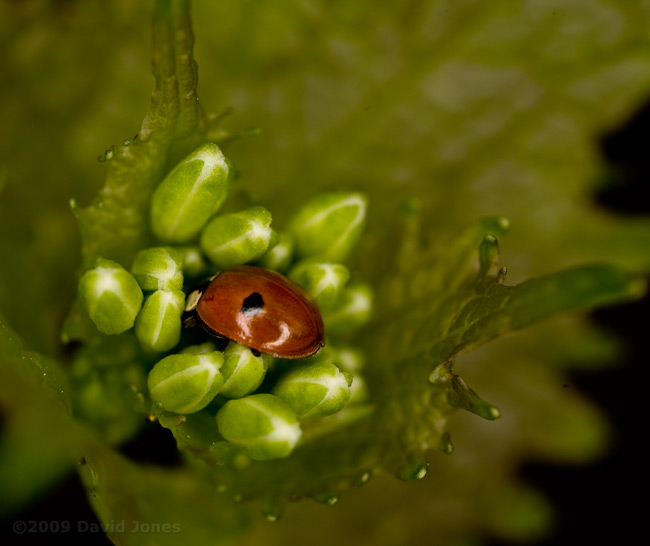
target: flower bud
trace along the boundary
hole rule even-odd
[[[352,346],[342,346],[337,349],[335,359],[338,366],[343,370],[354,374],[356,379],[356,374],[364,368],[365,364],[365,357],[362,351]]]
[[[231,342],[226,349],[224,353],[224,364],[221,371],[225,378],[225,382],[220,392],[221,395],[230,398],[239,398],[251,393],[259,387],[263,380],[267,371],[270,358],[268,355],[255,356],[249,348],[243,345]]]
[[[135,328],[136,335],[143,347],[158,352],[163,352],[171,349],[179,342],[182,327],[181,318],[185,304],[185,294],[181,291],[168,291],[158,290],[148,297],[136,319]]]
[[[217,423],[220,434],[227,440],[243,449],[253,460],[268,460],[286,457],[292,452],[299,440],[302,433],[295,414],[288,405],[279,398],[270,394],[256,394],[228,401],[219,411],[216,416]]]
[[[356,284],[345,288],[334,309],[323,311],[323,320],[328,334],[344,334],[356,329],[368,322],[371,316],[373,296],[371,287],[366,284]]]
[[[272,237],[272,230],[270,226],[272,218],[270,213],[267,209],[258,206],[236,213],[218,216],[211,220],[202,233],[200,241],[201,248],[206,256],[218,267],[224,269],[249,262],[262,256],[268,248]]]
[[[148,374],[148,389],[153,402],[161,405],[163,410],[180,414],[193,413],[199,411],[208,405],[214,398],[223,384],[224,380],[220,370],[223,363],[223,354],[217,351],[211,353],[197,354],[177,354],[168,356],[157,363]]]
[[[341,410],[350,397],[350,385],[352,381],[352,375],[340,371],[338,367],[329,362],[317,362],[293,368],[280,378],[273,390],[274,394],[286,402],[300,418],[315,418],[333,414]]]
[[[79,281],[78,289],[81,301],[93,321],[99,330],[106,334],[119,334],[132,327],[142,304],[143,294],[135,278],[118,264],[113,261],[105,259],[99,259],[95,267],[83,274]]]
[[[282,273],[289,268],[293,255],[294,242],[292,237],[287,233],[280,233],[278,237],[278,242],[269,248],[265,254],[259,259],[259,265],[264,268],[274,270]]]
[[[288,276],[300,285],[310,294],[321,310],[333,307],[338,300],[346,283],[348,282],[350,275],[348,268],[341,264],[331,263],[309,260],[304,260],[293,267]]]
[[[361,234],[365,221],[367,206],[367,199],[362,193],[331,193],[317,196],[300,209],[289,225],[289,230],[295,239],[296,245],[296,252],[299,258],[310,257],[316,257],[325,261],[340,262],[346,258]]]
[[[183,256],[181,252],[170,247],[155,247],[142,250],[137,254],[132,266],[131,271],[142,289],[146,291],[165,290],[171,291],[178,290],[182,290],[183,284],[183,274],[182,270],[183,260]]]
[[[197,236],[205,224],[226,198],[229,184],[229,167],[217,144],[207,143],[198,148],[177,165],[156,188],[151,199],[151,225],[153,233],[162,241],[174,243],[187,243]]]
[[[355,373],[352,383],[350,386],[350,395],[349,399],[347,403],[350,406],[358,404],[362,404],[368,402],[369,398],[369,392],[367,384],[365,379],[362,375]]]
[[[200,250],[197,246],[188,246],[184,247],[179,247],[177,250],[181,252],[183,256],[182,265],[183,274],[189,278],[196,278],[206,274],[208,270],[207,264]]]

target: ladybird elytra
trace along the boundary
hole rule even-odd
[[[217,274],[201,295],[196,306],[196,316],[200,324],[211,333],[237,342],[259,352],[283,358],[303,358],[315,354],[324,344],[324,327],[319,309],[307,292],[294,282],[278,273],[255,266],[236,266]]]

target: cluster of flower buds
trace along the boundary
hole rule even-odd
[[[302,439],[301,422],[324,418],[342,410],[346,405],[365,403],[369,396],[362,376],[363,356],[357,348],[340,345],[341,339],[368,321],[372,307],[372,292],[369,285],[352,280],[351,272],[343,263],[360,237],[366,218],[367,200],[361,193],[334,193],[319,195],[304,205],[287,224],[287,230],[277,234],[271,226],[272,214],[261,205],[226,214],[218,214],[228,194],[232,169],[219,148],[212,142],[199,147],[172,170],[156,188],[150,201],[150,227],[161,246],[140,250],[128,270],[111,260],[101,259],[79,279],[79,298],[97,328],[104,334],[118,334],[133,328],[140,346],[157,361],[148,372],[148,395],[154,415],[210,413],[220,437],[258,461],[288,456]],[[188,344],[183,333],[183,319],[189,294],[196,288],[197,280],[241,264],[253,264],[285,274],[309,294],[322,314],[328,345],[311,357],[287,360],[260,353],[232,340],[221,351],[207,332],[203,344]]]

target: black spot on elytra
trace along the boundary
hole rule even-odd
[[[260,293],[255,292],[250,295],[244,299],[241,310],[242,313],[248,316],[255,316],[261,312],[264,305],[264,301]]]

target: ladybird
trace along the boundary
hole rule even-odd
[[[229,339],[260,352],[283,358],[301,358],[313,355],[324,345],[324,328],[320,311],[308,293],[296,283],[276,272],[253,266],[237,266],[219,273],[212,278],[209,284],[191,307],[199,324],[211,334]]]

